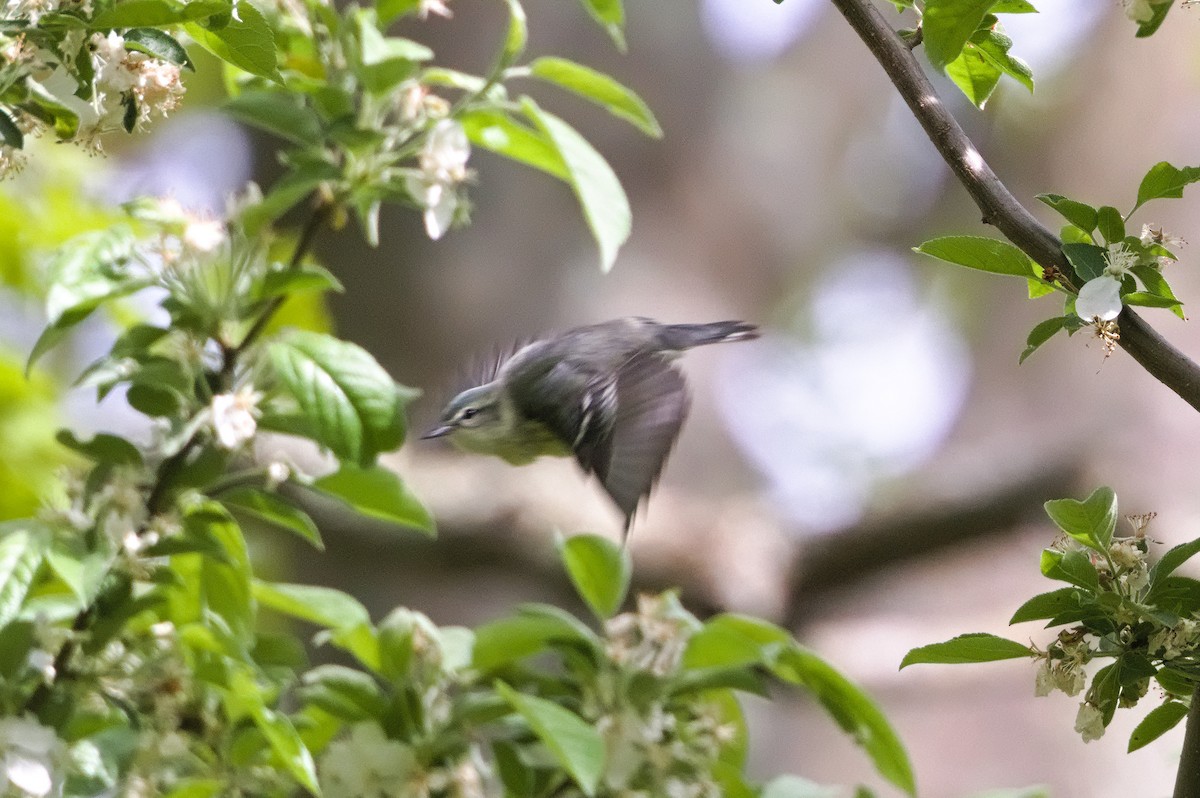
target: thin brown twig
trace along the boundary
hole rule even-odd
[[[895,32],[869,0],[831,0],[878,61],[934,145],[981,211],[983,222],[994,226],[1008,239],[1042,266],[1053,266],[1066,275],[1071,273],[1071,268],[1061,250],[1061,241],[1035,218],[1012,194],[992,170],[943,103],[903,38]],[[1145,370],[1177,394],[1196,410],[1200,410],[1200,367],[1169,343],[1130,308],[1126,306],[1119,317],[1120,344]]]

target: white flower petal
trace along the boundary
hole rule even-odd
[[[1110,275],[1102,275],[1087,282],[1080,290],[1075,305],[1077,315],[1082,319],[1089,322],[1096,318],[1105,321],[1115,319],[1121,311],[1120,281]]]
[[[425,211],[424,218],[427,233],[432,240],[439,240],[449,228],[452,221],[458,204],[457,195],[453,190],[443,190],[435,203],[429,206]]]
[[[48,761],[16,750],[10,750],[4,758],[4,772],[9,782],[29,795],[41,797],[49,794],[53,787],[53,778]]]

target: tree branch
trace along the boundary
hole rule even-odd
[[[932,142],[981,211],[983,223],[995,226],[1002,234],[1039,264],[1056,267],[1068,275],[1072,269],[1062,253],[1060,240],[1034,217],[1012,194],[991,169],[939,97],[906,42],[888,24],[869,0],[831,0],[878,61]],[[1125,307],[1118,319],[1121,345],[1146,371],[1176,393],[1195,409],[1200,411],[1200,367],[1167,342],[1130,308]]]
[[[1173,798],[1200,798],[1200,687],[1193,694],[1186,720],[1185,733]]]

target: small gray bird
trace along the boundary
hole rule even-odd
[[[459,449],[498,456],[517,466],[543,456],[574,456],[586,473],[595,475],[624,516],[627,533],[640,502],[648,496],[662,469],[688,411],[689,399],[683,375],[669,361],[687,349],[702,345],[758,338],[758,327],[737,320],[700,324],[661,324],[647,318],[633,317],[576,328],[552,337],[517,346],[504,355],[445,406],[438,425],[422,437],[448,436]]]

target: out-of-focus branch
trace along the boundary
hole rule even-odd
[[[1200,687],[1192,695],[1191,703],[1187,716],[1184,738],[1173,798],[1197,798],[1200,794]]]
[[[831,0],[878,61],[930,139],[982,212],[982,222],[996,227],[1001,233],[1038,263],[1070,273],[1070,267],[1062,253],[1060,240],[1034,217],[1012,194],[991,169],[936,93],[906,41],[895,32],[869,0]],[[1130,308],[1125,307],[1119,318],[1120,344],[1143,368],[1196,409],[1200,411],[1200,367],[1168,343]]]

